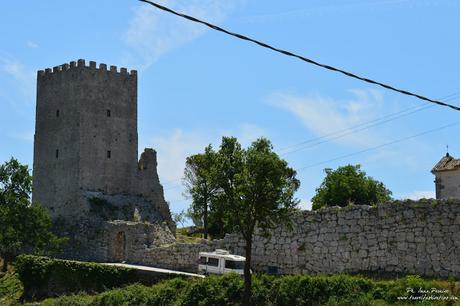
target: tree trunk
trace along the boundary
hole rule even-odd
[[[203,222],[204,239],[207,239],[208,235],[208,208],[207,199],[205,199],[204,207]]]
[[[7,256],[4,256],[3,260],[2,271],[3,272],[7,272],[7,268],[8,264]]]
[[[243,306],[247,306],[251,305],[251,298],[252,294],[251,290],[252,286],[252,277],[250,268],[251,268],[252,243],[252,238],[248,240],[246,240],[246,246],[245,255],[246,259],[244,269],[244,288],[242,304]]]

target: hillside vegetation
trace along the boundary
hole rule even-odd
[[[137,278],[129,269],[117,269],[94,263],[84,263],[26,255],[18,257],[15,267],[10,267],[10,271],[0,274],[0,306],[21,305],[23,299],[31,305],[114,305],[191,305],[241,305],[243,290],[243,280],[240,275],[232,274],[202,278],[174,278],[143,285],[138,283],[141,279]],[[460,305],[460,280],[430,280],[415,276],[408,276],[398,279],[373,279],[369,277],[340,274],[331,276],[293,275],[283,276],[253,275],[253,296],[250,305],[316,305]],[[38,293],[45,288],[58,297],[45,299]]]
[[[253,278],[253,292],[252,305],[374,305],[460,305],[459,301],[454,299],[460,297],[460,283],[452,281],[428,281],[416,276],[410,276],[397,280],[383,280],[377,281],[362,277],[342,275],[330,276],[317,276],[300,275],[296,276],[257,276]],[[45,300],[41,305],[51,306],[64,305],[197,305],[241,305],[241,297],[243,289],[243,281],[241,276],[231,274],[222,276],[212,276],[205,279],[175,279],[165,281],[153,286],[149,287],[136,284],[123,288],[111,290],[97,295],[77,295]],[[447,300],[430,301],[426,299],[421,302],[416,301],[425,295]],[[434,287],[440,290],[436,293],[422,294],[420,289],[432,292]],[[412,300],[401,300],[412,296]],[[409,288],[414,289],[413,293],[408,292]]]

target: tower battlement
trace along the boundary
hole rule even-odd
[[[123,75],[128,75],[133,77],[137,77],[137,70],[130,70],[129,72],[127,68],[122,67],[118,70],[118,66],[110,65],[109,69],[105,63],[100,63],[98,68],[96,61],[89,61],[89,65],[86,65],[86,61],[84,59],[80,59],[77,61],[72,61],[69,63],[67,63],[42,70],[37,71],[38,77],[44,77],[66,72],[72,70],[84,68],[85,69],[92,70],[99,73],[107,73]]]

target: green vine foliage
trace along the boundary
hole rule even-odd
[[[24,286],[25,295],[30,298],[49,295],[50,287],[52,285],[52,295],[58,295],[64,293],[74,293],[82,291],[89,292],[100,292],[110,288],[118,287],[138,281],[136,271],[132,269],[109,266],[96,263],[87,263],[68,260],[54,259],[46,257],[27,255],[21,255],[16,258],[15,267],[20,279]]]

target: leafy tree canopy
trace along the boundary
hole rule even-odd
[[[291,223],[290,214],[295,208],[299,202],[294,199],[294,194],[301,184],[296,178],[296,172],[274,152],[270,141],[264,138],[259,138],[246,149],[242,149],[236,138],[230,137],[223,137],[217,159],[217,165],[216,180],[220,190],[218,203],[223,213],[223,218],[228,228],[242,235],[245,241],[245,254],[246,260],[244,270],[244,284],[243,305],[250,305],[252,287],[250,270],[251,263],[253,238],[256,227],[264,234],[268,236],[270,230],[277,227]]]
[[[207,239],[209,224],[210,219],[215,220],[214,216],[210,216],[211,211],[210,207],[218,194],[219,190],[216,179],[216,162],[217,154],[210,145],[205,148],[205,152],[201,154],[196,154],[187,158],[183,181],[185,186],[185,195],[192,199],[192,204],[190,208],[189,214],[193,220],[198,221],[194,224],[201,223],[203,226],[204,238]],[[218,213],[217,209],[212,212]]]
[[[290,214],[296,207],[298,201],[294,199],[294,194],[301,184],[296,178],[296,172],[283,160],[275,153],[269,140],[261,138],[252,143],[249,148],[243,149],[235,137],[223,137],[221,145],[217,153],[209,145],[203,154],[193,155],[187,159],[184,180],[187,192],[192,198],[191,215],[203,220],[205,232],[209,229],[216,232],[218,236],[228,232],[237,232],[245,239],[245,253],[246,261],[244,269],[245,285],[243,304],[250,305],[251,287],[251,275],[250,271],[253,237],[256,227],[263,234],[268,236],[269,230],[285,224],[290,224]]]
[[[344,207],[351,204],[372,205],[390,200],[392,192],[386,188],[384,184],[370,177],[362,170],[360,165],[345,165],[334,170],[330,169],[325,169],[326,176],[320,186],[316,191],[316,195],[312,198],[313,210],[329,206],[339,206]]]
[[[21,165],[16,159],[12,158],[0,166],[0,255],[4,260],[3,270],[6,270],[7,263],[14,259],[18,254],[27,252],[29,253],[42,254],[55,252],[66,239],[58,237],[51,232],[52,223],[48,211],[38,204],[31,204],[30,197],[32,186],[32,178],[26,165]]]

